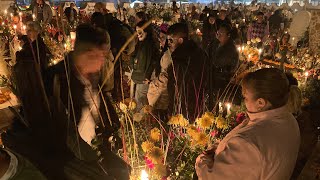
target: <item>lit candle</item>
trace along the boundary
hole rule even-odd
[[[64,47],[66,51],[67,48],[67,44],[65,42]]]
[[[236,28],[240,27],[239,26],[239,24],[236,24]]]
[[[7,10],[4,10],[4,14],[7,15]]]
[[[258,50],[259,54],[259,60],[260,58],[262,53],[262,49],[261,48]]]
[[[246,20],[245,21],[245,17],[243,20],[244,24]]]
[[[15,29],[15,35],[16,33],[17,25],[13,25],[14,31]]]
[[[309,74],[309,72],[306,72],[304,73],[305,77],[305,82],[306,84]]]
[[[33,21],[35,21],[36,17],[35,14],[32,14]]]
[[[223,109],[222,104],[223,103],[219,102],[219,113],[223,113]]]
[[[229,103],[226,104],[227,110],[227,115],[230,115],[231,113],[231,104]]]
[[[236,48],[238,49],[239,53],[241,53],[241,47]]]
[[[251,54],[249,54],[248,56],[248,60],[249,62],[251,58]]]
[[[141,173],[141,178],[140,176],[141,180],[149,180],[147,172],[144,170],[142,170]]]
[[[10,13],[10,16],[13,17],[13,13]]]
[[[4,21],[3,23],[2,21],[2,25],[5,25]]]

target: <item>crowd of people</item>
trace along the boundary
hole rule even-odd
[[[300,123],[294,118],[301,116],[301,93],[281,69],[272,68],[262,69],[246,74],[240,83],[235,81],[235,75],[240,65],[238,46],[252,39],[261,38],[260,46],[273,36],[284,35],[281,39],[281,47],[292,47],[289,43],[290,35],[283,32],[288,25],[278,9],[272,14],[264,8],[251,13],[256,15],[256,20],[246,24],[240,24],[246,16],[238,8],[230,9],[213,10],[207,7],[199,14],[194,5],[191,12],[172,25],[165,24],[155,25],[145,12],[136,12],[134,27],[110,14],[102,3],[96,3],[95,11],[86,23],[77,12],[72,4],[63,11],[67,22],[73,25],[76,20],[79,24],[76,28],[76,38],[72,50],[66,54],[65,59],[53,66],[49,66],[50,51],[42,40],[43,28],[52,21],[51,8],[41,0],[37,0],[34,4],[32,10],[36,20],[27,23],[26,34],[20,37],[22,49],[16,53],[16,63],[14,70],[25,119],[29,123],[18,125],[18,130],[10,131],[2,136],[6,147],[11,150],[1,150],[1,162],[0,175],[8,179],[17,179],[29,176],[35,179],[129,179],[131,168],[127,162],[116,155],[114,151],[122,148],[122,139],[116,134],[122,128],[118,116],[113,106],[113,102],[129,97],[133,98],[137,105],[136,111],[143,114],[146,106],[152,107],[152,111],[160,116],[164,124],[173,114],[181,114],[192,122],[205,111],[214,111],[221,95],[230,84],[241,87],[243,100],[246,106],[248,118],[235,128],[217,145],[211,147],[197,158],[194,178],[204,179],[290,179],[297,161],[302,133],[299,129]],[[203,22],[202,35],[202,42],[198,43],[190,36],[191,30],[187,23],[188,19],[195,19]],[[124,74],[129,71],[128,78],[131,82],[131,90],[125,89]],[[31,162],[22,163],[23,156]],[[22,126],[31,128],[27,130],[20,130]],[[175,12],[179,11],[176,6],[172,8]],[[59,32],[66,36],[62,28]]]

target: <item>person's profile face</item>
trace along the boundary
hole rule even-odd
[[[169,46],[171,52],[172,52],[178,47],[180,43],[179,42],[179,37],[175,37],[174,35],[168,35],[167,38],[168,42],[168,46]]]
[[[217,32],[216,38],[218,39],[220,43],[224,43],[228,41],[229,39],[229,35],[226,29],[222,28],[220,28]]]
[[[147,34],[142,28],[138,27],[136,27],[137,36],[139,41],[144,41],[146,39],[147,35]]]

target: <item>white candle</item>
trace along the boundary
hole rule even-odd
[[[304,73],[305,77],[305,82],[306,84],[309,74],[309,72],[306,72]]]
[[[35,14],[32,14],[33,21],[35,21],[36,17]]]
[[[223,113],[223,109],[222,104],[223,103],[219,102],[219,113]]]
[[[13,25],[14,31],[15,29],[15,35],[16,33],[17,25]]]
[[[141,173],[141,178],[140,176],[141,180],[149,180],[147,172],[144,170],[142,170]]]
[[[259,60],[260,58],[262,53],[262,49],[261,48],[257,51],[259,51]]]
[[[231,104],[229,103],[226,104],[227,108],[227,115],[230,115],[231,113]]]

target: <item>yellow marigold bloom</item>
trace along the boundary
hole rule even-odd
[[[197,121],[197,125],[198,125],[202,128],[206,129],[207,128],[211,128],[209,127],[213,124],[214,120],[214,116],[213,113],[209,112],[205,112],[205,114],[203,114],[201,118],[197,118],[196,123]]]
[[[153,128],[150,132],[150,138],[151,140],[156,142],[160,140],[161,136],[160,130],[157,128]]]
[[[208,136],[204,133],[202,132],[200,132],[196,134],[191,140],[191,146],[205,146],[207,145],[209,140]]]
[[[158,164],[162,162],[160,161],[162,161],[164,157],[164,153],[161,148],[157,147],[153,147],[149,152],[147,155],[148,158],[151,159],[154,164]]]
[[[132,110],[136,109],[137,105],[135,101],[131,101],[131,103],[130,101],[128,107],[132,112]]]
[[[187,129],[187,133],[191,138],[195,138],[196,137],[198,133],[197,128],[193,125],[188,127],[187,127],[186,131]]]
[[[121,102],[120,101],[119,106],[120,110],[124,112],[128,111],[127,110],[127,105]]]
[[[197,141],[197,144],[201,146],[206,146],[208,142],[208,138],[206,134],[204,133],[199,133]]]
[[[131,98],[127,98],[125,99],[124,99],[123,103],[126,105],[129,110],[131,110],[131,111],[135,109],[137,105],[135,100]]]
[[[167,173],[167,169],[166,165],[161,164],[157,164],[156,166],[155,164],[155,169],[154,170],[157,175],[161,178],[167,176],[168,174]]]
[[[184,118],[182,114],[177,114],[179,115],[172,116],[168,122],[168,125],[176,125],[184,127],[189,125],[189,121],[188,120]]]
[[[146,153],[150,151],[150,150],[154,148],[154,144],[153,143],[149,141],[144,141],[146,142],[143,142],[141,146],[143,151]]]
[[[221,116],[218,116],[216,119],[215,123],[217,128],[222,129],[227,129],[229,126],[228,121],[227,123],[226,119]]]

